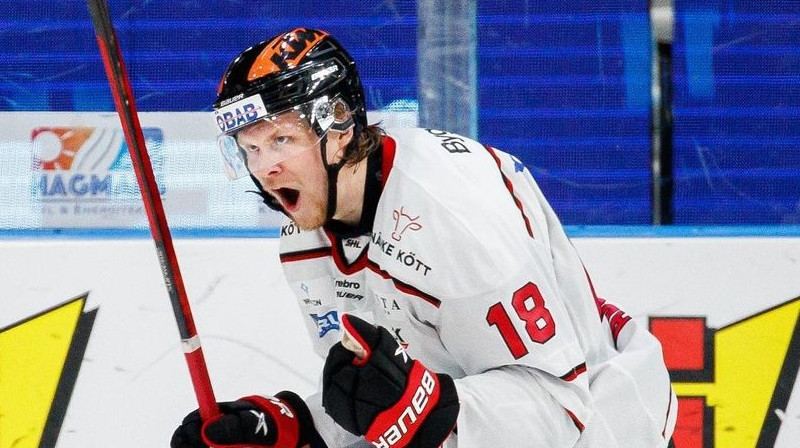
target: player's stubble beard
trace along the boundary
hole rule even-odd
[[[321,195],[317,196],[307,192],[303,199],[300,211],[296,216],[289,216],[301,230],[316,230],[323,227],[327,223],[329,203],[329,189],[331,185],[328,179],[329,174],[326,168],[320,184]],[[323,166],[321,158],[323,153],[334,154],[334,157],[340,157],[342,148],[337,148],[329,141],[325,143],[331,144],[326,152],[320,151],[315,152],[319,157],[319,166]],[[340,199],[342,191],[338,182],[333,182],[334,188],[337,188],[337,199]],[[340,209],[337,206],[335,210]],[[329,164],[334,163],[329,161]],[[336,176],[338,179],[338,172]]]
[[[301,230],[311,231],[323,227],[326,222],[328,203],[327,204],[328,190],[328,186],[324,185],[322,189],[323,194],[319,197],[311,198],[306,198],[306,203],[301,205],[301,209],[294,215],[290,214],[289,216]]]

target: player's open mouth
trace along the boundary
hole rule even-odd
[[[295,209],[299,198],[299,191],[294,189],[286,188],[280,188],[274,192],[278,195],[278,197],[285,210],[290,212]]]

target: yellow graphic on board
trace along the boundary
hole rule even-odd
[[[714,341],[714,381],[697,383],[677,382],[673,384],[677,396],[706,396],[706,405],[714,409],[714,425],[713,438],[715,447],[736,448],[755,448],[762,432],[765,416],[777,410],[770,410],[770,404],[776,389],[787,356],[798,356],[797,352],[789,355],[790,345],[800,314],[800,300],[794,300],[784,305],[747,318],[716,331]]]
[[[81,322],[85,323],[83,309],[87,294],[0,330],[0,448],[38,448],[54,445],[67,403],[59,403],[58,392],[68,400],[81,362],[71,363],[69,357],[78,354],[81,358],[88,339],[88,334],[77,335]],[[52,440],[42,440],[48,430],[56,433]],[[93,322],[94,311],[90,316]],[[73,367],[65,370],[65,366]]]

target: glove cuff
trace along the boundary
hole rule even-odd
[[[404,394],[395,405],[378,414],[365,434],[365,439],[378,446],[433,448],[440,446],[454,427],[458,413],[459,405],[454,382],[448,375],[438,375],[425,368],[419,361],[414,361],[408,376],[408,381]]]
[[[240,398],[244,401],[250,402],[270,415],[277,429],[277,439],[274,446],[279,447],[300,447],[310,443],[314,430],[313,421],[309,409],[303,400],[293,392],[283,391],[272,397],[266,397],[255,395]]]
[[[299,425],[298,446],[303,446],[311,443],[314,439],[316,434],[316,430],[311,412],[303,399],[298,395],[291,391],[280,391],[275,396],[288,404],[295,412]]]
[[[408,446],[410,448],[431,448],[441,446],[455,428],[460,407],[458,399],[457,390],[453,380],[449,375],[443,374],[437,374],[440,386],[440,399],[435,408],[421,426],[416,437],[411,442]]]

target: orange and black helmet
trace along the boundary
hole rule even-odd
[[[213,105],[218,126],[223,133],[230,133],[248,124],[248,118],[274,114],[303,104],[320,97],[339,98],[347,104],[353,115],[356,136],[367,124],[367,120],[363,88],[353,59],[337,40],[324,31],[306,28],[296,28],[259,43],[245,50],[231,62],[224,74],[218,88],[216,100]],[[257,105],[266,109],[256,114],[239,113],[234,119],[225,119],[219,115],[220,110],[242,100],[257,95],[261,98]]]

